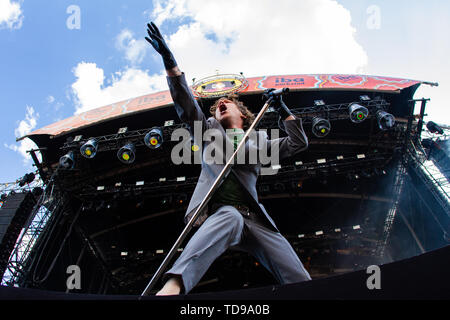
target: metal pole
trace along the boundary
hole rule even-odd
[[[423,99],[415,100],[410,100],[413,102],[415,107],[415,102],[420,101],[421,101],[421,107],[419,119],[417,126],[417,130],[415,138],[415,140],[417,140],[421,139],[421,135],[423,127],[423,123],[424,123],[423,119],[425,115],[425,110],[427,102],[431,100],[429,99],[421,98]]]
[[[140,299],[144,296],[146,296],[159,279],[163,272],[189,232],[205,206],[222,181],[230,172],[235,157],[238,153],[240,149],[245,143],[249,135],[254,129],[262,118],[268,108],[271,104],[273,100],[271,97],[264,105],[250,127],[247,131],[233,154],[227,162],[203,200],[199,205],[177,240],[150,281],[141,295]]]

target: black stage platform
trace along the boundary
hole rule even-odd
[[[303,283],[284,285],[275,285],[261,288],[193,294],[168,297],[161,297],[149,296],[142,299],[147,301],[176,300],[180,301],[219,300],[235,301],[240,300],[268,301],[275,300],[365,300],[418,299],[422,300],[435,299],[441,300],[450,298],[450,245],[418,256],[380,266],[381,272],[381,289],[368,290],[366,282],[370,275],[364,270]],[[138,300],[139,296],[125,295],[97,295],[44,291],[32,289],[5,287],[0,288],[0,300],[123,300],[134,301]]]

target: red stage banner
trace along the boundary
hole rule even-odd
[[[404,89],[420,83],[422,81],[377,76],[357,75],[321,74],[323,75],[282,75],[255,77],[246,79],[248,85],[239,93],[260,93],[266,89],[288,87],[293,91],[312,90],[349,90],[399,92]],[[173,102],[170,95],[169,91],[163,91],[119,102],[82,113],[49,125],[43,128],[36,130],[24,137],[18,138],[20,140],[28,136],[37,135],[47,135],[56,136],[77,129],[95,124],[103,121],[128,115],[132,113],[144,111],[150,109],[169,105]],[[222,85],[217,88],[223,90]]]

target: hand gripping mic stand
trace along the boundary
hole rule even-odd
[[[268,108],[273,102],[276,97],[289,92],[289,88],[284,88],[265,93],[265,95],[268,99],[257,116],[232,155],[218,176],[203,200],[199,205],[177,240],[148,284],[142,293],[139,299],[149,294],[150,291],[159,279],[165,269],[192,228],[200,213],[207,204],[211,197],[218,188],[221,183],[228,175],[231,169],[234,159],[252,131],[256,127]]]

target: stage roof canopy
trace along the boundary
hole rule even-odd
[[[278,88],[289,87],[291,91],[320,90],[335,90],[374,91],[390,93],[398,93],[402,90],[421,83],[437,85],[430,83],[414,80],[384,77],[380,76],[327,74],[305,75],[299,74],[297,75],[285,75],[263,76],[245,79],[245,87],[240,90],[239,94],[260,94],[265,90],[269,88]],[[127,116],[131,114],[150,110],[148,109],[163,107],[173,103],[169,91],[167,90],[122,101],[81,113],[34,131],[23,137],[20,137],[16,140],[21,140],[27,137],[38,135],[43,135],[56,136],[116,118]],[[198,96],[198,92],[193,90],[194,95]],[[216,78],[221,77],[218,74]]]

